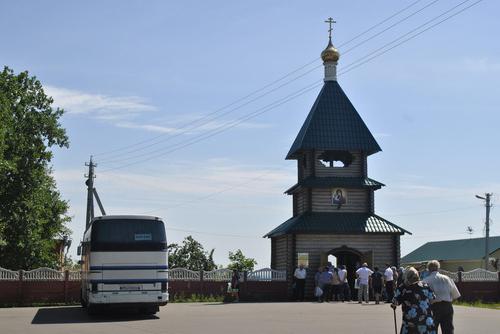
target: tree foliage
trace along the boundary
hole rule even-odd
[[[248,271],[253,271],[253,270],[256,264],[257,266],[257,261],[254,259],[245,257],[243,253],[239,248],[237,251],[233,252],[229,252],[229,256],[230,264],[228,265],[228,269],[234,270],[238,270],[239,272]]]
[[[54,146],[67,147],[69,142],[65,132],[58,120],[64,114],[62,109],[52,107],[53,99],[46,95],[40,82],[34,77],[30,77],[27,71],[16,74],[6,66],[0,74],[0,250],[0,266],[12,269],[30,269],[41,266],[57,266],[57,256],[54,239],[70,232],[65,225],[69,218],[66,214],[68,207],[67,201],[62,200],[52,176],[50,162],[53,155],[50,148]]]
[[[183,241],[181,245],[175,243],[168,245],[168,249],[169,253],[168,258],[170,268],[185,268],[196,271],[203,270],[208,271],[216,269],[216,266],[213,260],[214,249],[206,252],[202,245],[191,236],[187,236]]]

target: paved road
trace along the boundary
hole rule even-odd
[[[387,334],[394,333],[394,328],[392,311],[388,305],[366,305],[334,303],[251,303],[229,304],[191,303],[193,304],[170,304],[162,309],[156,316],[143,316],[136,314],[108,314],[90,317],[79,307],[0,308],[0,334],[34,333],[67,334],[87,333],[98,334],[160,333],[175,334],[248,333],[255,334],[278,333],[354,333],[358,334],[367,333]],[[500,334],[500,311],[465,307],[456,307],[456,334]],[[398,310],[398,325],[401,316]]]

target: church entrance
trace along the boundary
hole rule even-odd
[[[328,252],[328,262],[329,262],[336,267],[341,267],[339,266],[345,265],[347,272],[347,276],[350,289],[352,294],[355,292],[354,287],[354,283],[356,276],[355,272],[362,265],[363,254],[355,249],[350,248],[346,246],[341,247],[333,249]]]

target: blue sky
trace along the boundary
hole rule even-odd
[[[223,132],[183,147],[177,147],[211,134],[239,118],[261,109],[323,78],[319,55],[327,42],[326,17],[335,17],[334,43],[340,50],[339,72],[360,58],[378,54],[374,51],[462,2],[449,0],[387,1],[255,1],[249,2],[209,1],[135,1],[39,2],[17,1],[3,2],[0,9],[0,29],[4,32],[0,49],[0,63],[18,71],[27,70],[40,79],[57,104],[68,111],[61,120],[71,140],[70,149],[56,149],[54,173],[63,197],[70,202],[75,244],[83,233],[85,209],[84,163],[93,153],[98,164],[96,186],[109,214],[153,214],[166,218],[170,242],[178,242],[190,233],[208,248],[215,248],[216,263],[226,264],[228,252],[239,248],[258,261],[258,267],[270,266],[270,241],[260,237],[291,216],[291,198],[282,193],[296,182],[295,162],[283,160],[321,87],[315,89]],[[339,76],[339,82],[384,150],[368,159],[369,176],[388,186],[376,192],[376,213],[415,233],[402,239],[402,255],[427,241],[468,237],[464,229],[472,225],[475,237],[483,236],[484,208],[475,193],[500,192],[499,164],[500,46],[495,39],[500,27],[498,1],[485,0],[453,18],[355,69]],[[217,114],[228,113],[209,122],[193,122],[259,89],[310,62],[316,62]],[[350,43],[352,38],[411,4],[410,8]],[[492,211],[492,235],[500,234],[495,207]],[[417,11],[414,15],[368,41],[364,41]],[[147,142],[122,151],[108,152],[143,141]],[[449,15],[475,2],[467,1]]]

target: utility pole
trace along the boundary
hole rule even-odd
[[[489,226],[490,220],[489,218],[490,214],[491,202],[491,198],[492,194],[490,193],[486,193],[484,197],[476,195],[476,198],[480,199],[485,201],[486,212],[485,231],[485,269],[488,270],[489,248]]]
[[[91,155],[89,163],[84,163],[86,164],[84,165],[89,167],[88,174],[84,175],[87,179],[85,183],[86,183],[87,187],[87,203],[86,220],[86,224],[85,228],[87,229],[89,226],[91,221],[94,217],[94,203],[93,199],[94,195],[94,177],[95,179],[94,169],[97,165],[93,163],[92,157]]]

